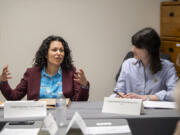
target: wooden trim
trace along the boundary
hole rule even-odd
[[[175,1],[177,2],[173,1],[168,1],[170,2],[161,2],[161,6],[165,6],[174,5],[180,5],[180,1]]]
[[[160,37],[162,41],[163,40],[168,41],[172,41],[177,42],[175,41],[180,41],[180,37]]]

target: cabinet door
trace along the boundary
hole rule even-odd
[[[161,36],[164,37],[180,37],[180,5],[162,5],[161,8]]]
[[[161,44],[162,42],[162,46],[161,50],[166,53],[170,55],[172,61],[175,65],[175,67],[177,71],[178,76],[180,77],[180,67],[176,65],[176,61],[178,56],[179,53],[180,55],[180,42],[170,41],[162,41]]]

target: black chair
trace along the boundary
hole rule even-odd
[[[173,133],[176,127],[176,123],[178,122],[179,118],[143,118],[137,119],[139,118],[128,118],[127,120],[132,133],[132,135],[173,135]]]
[[[5,125],[7,123],[5,122],[0,122],[0,133],[1,131]]]
[[[165,53],[161,52],[160,53],[160,58],[169,60],[170,62],[171,60],[171,59],[169,55]],[[131,50],[130,53],[129,51],[123,60],[123,62],[128,59],[131,58],[135,57],[134,56],[133,52]],[[117,72],[115,79],[117,83],[117,81],[121,71],[121,66],[123,65],[121,65],[119,70],[118,73]]]

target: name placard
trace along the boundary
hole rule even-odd
[[[4,104],[4,118],[6,119],[23,118],[39,118],[46,117],[47,111],[46,106],[46,102],[44,101],[6,101]]]
[[[135,115],[139,115],[144,112],[144,108],[142,103],[142,99],[133,99],[123,98],[119,98],[105,97],[104,100],[104,102],[102,110],[103,113],[111,113],[120,114]]]
[[[90,127],[86,126],[86,123],[85,122],[78,112],[76,112],[73,116],[73,117],[68,126],[66,130],[66,134],[68,134],[68,133],[71,129],[72,128],[77,128],[81,130],[81,133],[78,134],[84,133],[82,134],[86,135],[96,135],[111,134],[120,134],[131,133],[130,129],[128,125],[112,126],[104,126],[106,125],[100,126]]]
[[[86,134],[86,131],[87,127],[83,119],[78,112],[75,112],[75,113],[72,118],[72,119],[69,124],[67,128],[65,133],[67,134],[71,128],[78,127],[79,127],[79,129],[83,132],[81,133]]]
[[[55,135],[58,130],[58,127],[55,120],[54,119],[54,118],[50,112],[47,117],[44,119],[44,123],[46,127],[50,134],[51,135]]]

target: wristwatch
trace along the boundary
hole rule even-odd
[[[85,89],[89,89],[89,85],[85,86],[81,85],[82,88]]]
[[[150,101],[150,96],[148,95],[146,95],[146,101]]]

